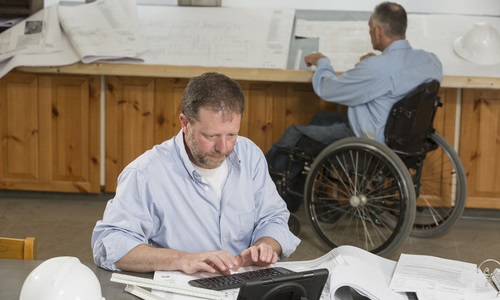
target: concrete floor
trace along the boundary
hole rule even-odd
[[[113,194],[88,195],[84,194],[0,191],[0,236],[17,237],[35,236],[38,241],[38,258],[42,260],[57,256],[76,256],[83,262],[93,262],[90,245],[90,236],[96,221],[101,219],[107,200],[111,198]],[[398,260],[400,253],[429,255],[479,264],[484,260],[490,258],[500,260],[500,210],[480,210],[466,209],[463,215],[455,225],[447,232],[439,237],[431,238],[416,238],[410,237],[390,259]],[[329,251],[319,240],[306,217],[305,210],[301,207],[296,214],[301,224],[301,230],[298,237],[303,241],[289,260],[307,260],[319,257]]]

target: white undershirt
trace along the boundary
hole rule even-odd
[[[193,164],[194,168],[202,175],[203,181],[210,185],[217,195],[220,201],[222,191],[228,175],[228,167],[225,159],[222,164],[218,167],[213,169],[207,169],[201,168]]]

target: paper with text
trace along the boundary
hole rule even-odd
[[[69,65],[80,61],[79,57],[60,28],[57,10],[57,6],[55,5],[40,11],[9,29],[0,34],[0,56],[3,60],[0,63],[0,78],[16,67],[21,66],[56,66]]]
[[[147,64],[201,66],[228,67],[269,68],[286,69],[295,13],[292,9],[260,9],[216,7],[169,7],[143,6],[138,8],[139,17],[141,24],[141,33],[150,51],[141,56]]]
[[[61,50],[60,46],[62,33],[59,24],[57,10],[56,6],[52,6],[48,8],[40,11],[26,19],[16,24],[11,28],[0,34],[0,62],[19,54],[49,53]]]
[[[290,261],[278,262],[275,266],[283,267],[297,272],[316,269],[325,268],[329,270],[330,274],[322,294],[320,300],[352,300],[352,295],[349,288],[355,289],[358,293],[367,297],[372,300],[407,300],[408,298],[405,293],[397,293],[389,289],[389,284],[396,262],[381,257],[359,248],[351,246],[341,246],[334,249],[322,256],[316,259],[303,261]],[[168,282],[175,284],[188,284],[187,282],[194,278],[200,278],[215,275],[206,273],[200,273],[193,275],[187,275],[181,272],[173,271],[156,271],[153,279]],[[195,299],[188,296],[156,291],[154,293],[160,296],[164,299],[175,300],[188,300]],[[223,299],[228,300],[233,300],[237,298],[239,289],[225,290]],[[254,270],[262,267],[243,267],[238,272]]]
[[[380,55],[380,51],[374,50],[371,41],[369,30],[368,21],[311,21],[302,19],[298,19],[296,23],[295,36],[309,38],[319,38],[319,47],[318,51],[329,57],[336,71],[340,72],[344,72],[354,67],[363,55],[372,52]],[[428,27],[424,17],[419,15],[409,15],[409,26],[406,33],[407,38],[410,39],[419,33],[428,34]]]
[[[120,62],[144,62],[138,56],[146,52],[147,50],[139,35],[139,23],[137,13],[135,0],[98,0],[98,1],[82,5],[74,6],[65,6],[59,5],[58,9],[61,26],[84,63],[89,63],[102,60]]]
[[[420,300],[420,294],[429,299],[430,295],[437,295],[439,299],[460,300],[466,300],[471,299],[475,285],[477,268],[475,264],[436,257],[431,256],[419,255],[401,254],[391,281],[390,288],[395,291],[416,292]]]

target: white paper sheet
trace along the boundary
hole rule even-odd
[[[11,28],[5,31],[0,34],[0,62],[19,54],[48,53],[60,50],[61,30],[59,24],[57,10],[56,6],[52,6],[48,8],[40,11],[26,19],[16,24]]]
[[[322,294],[320,300],[350,300],[352,297],[349,288],[353,288],[370,299],[375,300],[407,300],[408,298],[405,293],[397,293],[390,290],[389,285],[390,281],[396,262],[376,255],[362,249],[351,246],[341,246],[316,259],[304,261],[292,261],[278,262],[276,266],[287,268],[298,272],[308,270],[324,268],[328,269],[330,273],[328,281]],[[153,279],[178,284],[186,284],[189,280],[213,275],[206,273],[202,273],[194,275],[187,275],[181,272],[174,272],[156,271]],[[155,291],[154,293],[160,296],[164,299],[181,300],[192,300],[192,297]],[[237,298],[239,289],[225,290],[224,300],[233,300]],[[239,270],[244,271],[257,269],[259,267],[246,267]]]
[[[477,266],[475,264],[431,256],[419,255],[401,254],[390,284],[390,288],[395,291],[416,292],[418,297],[421,293],[423,298],[434,299],[433,297],[438,297],[435,299],[461,300],[466,300],[471,299],[475,287]]]
[[[367,21],[311,21],[300,19],[296,22],[295,36],[300,37],[315,38],[319,38],[319,46],[318,51],[329,57],[336,71],[340,72],[344,72],[349,69],[353,68],[356,63],[359,62],[361,56],[370,52],[379,53],[373,50],[368,29]]]
[[[121,62],[130,63],[142,61],[137,55],[145,51],[145,46],[132,36],[138,34],[126,29],[130,26],[137,32],[138,22],[135,0],[99,0],[92,3],[76,6],[71,6],[62,8],[58,5],[53,5],[40,11],[6,31],[0,34],[0,78],[18,66],[61,66],[73,64],[80,61],[89,62],[105,59],[109,62]],[[74,45],[70,42],[67,34],[61,30],[60,19],[61,15],[72,28]],[[102,18],[106,18],[108,25],[98,30],[92,30],[93,26],[104,24]],[[102,14],[100,19],[96,12],[100,12]],[[74,46],[79,46],[78,52]]]
[[[478,65],[463,59],[454,52],[453,45],[455,39],[465,34],[476,22],[487,22],[500,32],[500,17],[453,15],[409,14],[406,37],[414,49],[423,49],[437,55],[443,64],[443,74],[449,76],[468,76],[491,77],[500,77],[500,64],[490,65]],[[381,53],[372,49],[369,33],[368,20],[364,21],[311,21],[298,19],[296,23],[295,37],[319,38],[319,51],[329,57],[335,70],[339,72],[345,72],[356,64],[361,56],[369,52]]]
[[[246,9],[215,7],[177,7],[155,6],[140,6],[138,9],[142,36],[151,50],[142,56],[147,64],[202,66],[263,68],[271,68],[286,69],[295,13],[294,10],[284,9]]]
[[[341,289],[347,286],[352,288],[362,295],[372,300],[408,300],[406,293],[395,292],[389,289],[390,282],[396,263],[396,262],[374,254],[362,249],[350,246],[341,246],[336,249],[347,263],[339,266],[331,270],[330,275],[330,287],[331,299],[338,300],[345,300],[339,296],[341,295]]]
[[[98,1],[83,5],[73,6],[58,6],[59,18],[62,26],[72,45],[78,52],[82,62],[89,63],[97,61],[108,60],[123,62],[143,62],[138,56],[144,53],[147,49],[141,41],[138,28],[139,24],[136,11],[136,4],[135,0],[98,0]]]
[[[500,299],[500,296],[497,296],[498,292],[496,290],[486,278],[486,277],[480,270],[476,270],[475,274],[473,290],[469,300],[496,300]],[[423,290],[418,292],[418,300],[436,300],[449,299],[451,300],[455,297],[448,295],[450,294],[446,292],[442,292],[434,290]]]
[[[0,62],[0,78],[16,67],[21,66],[56,66],[69,65],[80,61],[80,58],[67,39],[65,35],[61,30],[58,19],[57,6],[54,5],[45,9],[17,24],[0,35],[0,53],[2,53],[4,60]],[[33,21],[38,23],[42,22],[42,30],[47,32],[30,36],[31,43],[28,47],[26,42],[18,42],[18,40],[24,40],[23,36],[25,31],[26,24]]]

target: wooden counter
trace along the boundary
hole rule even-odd
[[[0,79],[0,132],[2,139],[0,150],[0,189],[11,189],[98,193],[103,189],[109,193],[115,190],[117,177],[126,164],[146,150],[176,134],[181,129],[178,120],[182,93],[189,79],[207,71],[221,72],[238,81],[244,90],[247,103],[240,134],[249,137],[266,152],[290,124],[305,124],[316,111],[324,109],[338,109],[336,105],[321,100],[314,94],[310,82],[313,71],[232,68],[188,67],[156,65],[88,64],[80,63],[61,67],[22,67]],[[436,128],[459,152],[468,176],[468,207],[500,209],[500,140],[500,78],[445,76],[442,84],[441,95],[445,105],[436,116]],[[103,152],[100,151],[102,137],[104,142]]]
[[[210,71],[214,71],[222,73],[236,80],[275,82],[306,83],[310,83],[313,72],[308,70],[289,70],[267,69],[232,68],[214,67],[210,67],[151,65],[139,64],[135,65],[125,64],[104,64],[100,63],[88,64],[79,63],[68,66],[48,67],[20,67],[16,70],[33,73],[64,74],[93,75],[139,76],[147,77],[168,78],[190,78],[199,75],[204,72]],[[470,88],[493,89],[500,89],[500,78],[456,76],[444,76],[442,84],[442,88]]]

